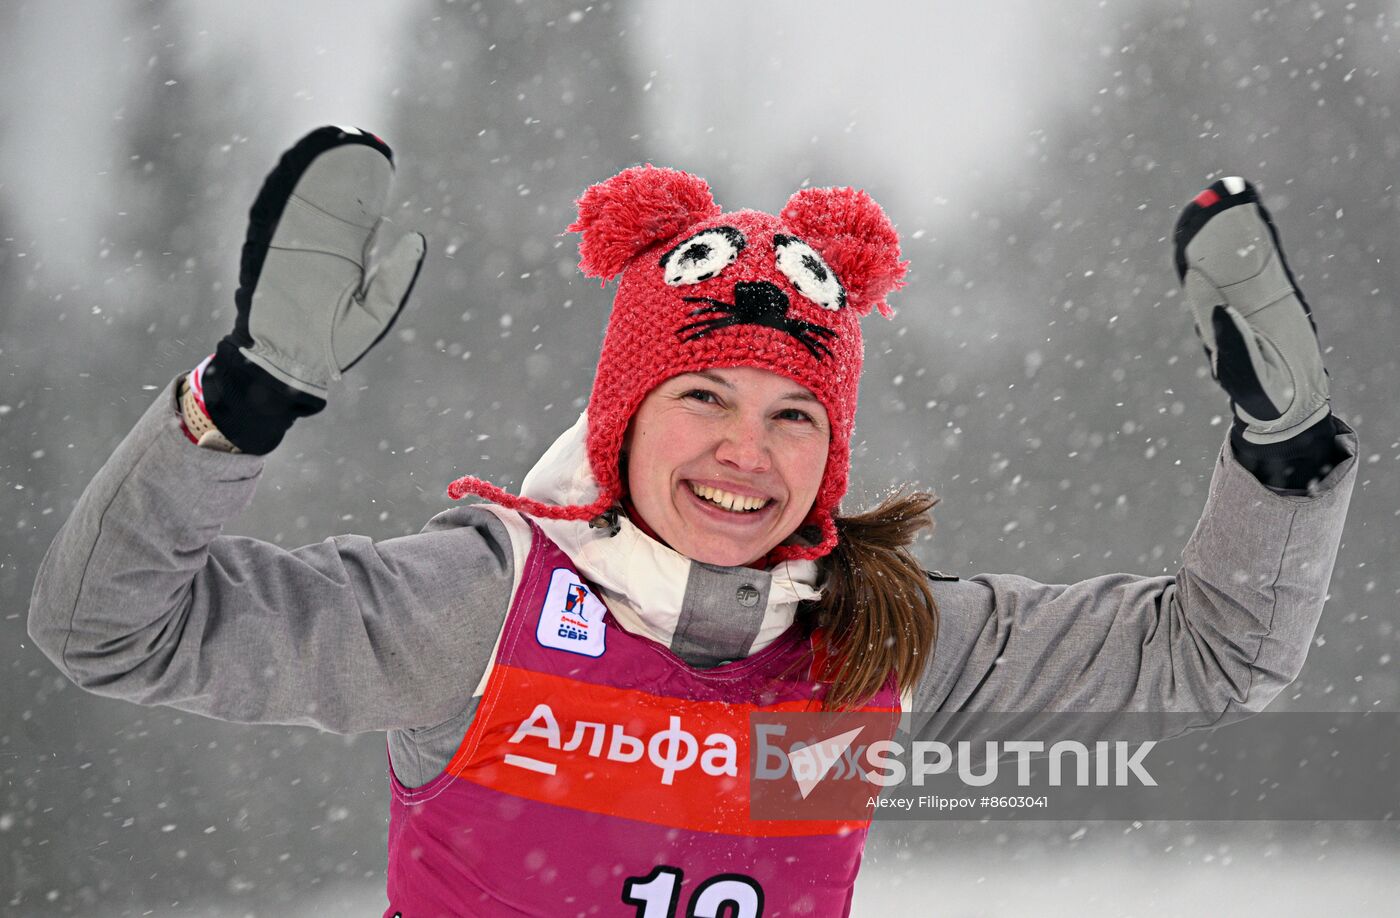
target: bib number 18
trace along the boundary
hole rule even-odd
[[[738,874],[717,874],[700,883],[691,896],[683,918],[761,918],[763,910],[763,892],[758,883],[750,877]],[[624,903],[637,906],[636,918],[679,918],[678,907],[684,871],[670,866],[657,866],[647,876],[630,878],[625,882],[622,899]]]

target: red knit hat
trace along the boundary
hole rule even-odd
[[[580,233],[580,267],[586,275],[607,280],[621,274],[588,408],[587,454],[600,496],[588,505],[556,506],[510,494],[478,478],[464,477],[448,486],[453,500],[472,493],[535,517],[588,521],[617,505],[624,492],[618,460],[627,425],[645,396],[658,385],[679,374],[713,368],[757,367],[783,375],[808,388],[825,407],[832,429],[824,478],[803,528],[815,526],[813,544],[784,544],[773,550],[771,560],[816,559],[828,553],[838,541],[832,516],[847,488],[850,447],[863,354],[859,319],[874,309],[889,317],[885,295],[901,286],[907,263],[900,260],[897,234],[884,212],[865,192],[847,188],[810,188],[794,193],[778,217],[750,210],[722,214],[704,180],[680,171],[647,165],[634,167],[586,190],[578,202],[579,217],[568,229]]]

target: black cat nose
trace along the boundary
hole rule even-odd
[[[744,313],[768,316],[785,316],[789,307],[789,300],[779,287],[768,281],[743,281],[735,284],[734,291],[735,307]]]

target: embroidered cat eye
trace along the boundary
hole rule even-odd
[[[713,278],[734,261],[746,246],[746,240],[740,231],[732,227],[723,226],[702,231],[684,240],[665,253],[660,260],[660,265],[663,270],[665,283],[671,286],[691,285]]]

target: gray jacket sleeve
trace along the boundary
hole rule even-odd
[[[1349,456],[1306,496],[1284,496],[1265,487],[1237,462],[1227,442],[1218,456],[1203,514],[1183,553],[1182,566],[1175,576],[1144,577],[1113,573],[1068,585],[1048,585],[1015,575],[979,575],[967,580],[933,582],[933,591],[942,616],[934,658],[915,688],[913,710],[921,712],[1150,711],[1206,714],[1203,724],[1227,713],[1259,711],[1300,673],[1322,610],[1356,476],[1357,437],[1350,427],[1339,423],[1338,443]]]
[[[89,484],[41,564],[31,601],[28,631],[41,649],[77,684],[101,695],[170,706],[228,721],[311,725],[339,733],[431,726],[463,710],[487,664],[511,594],[513,561],[507,531],[491,513],[463,506],[441,513],[419,534],[378,542],[356,535],[339,536],[291,551],[252,538],[220,536],[221,527],[251,501],[263,463],[262,458],[195,447],[180,431],[173,384],[150,408]]]

